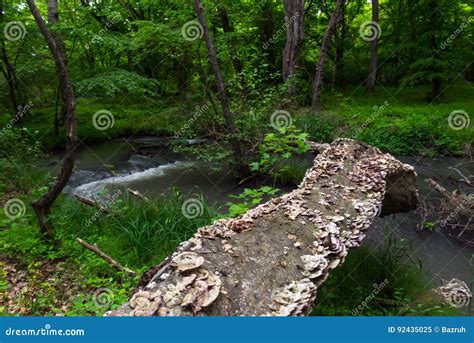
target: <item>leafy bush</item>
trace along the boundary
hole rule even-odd
[[[294,126],[279,129],[277,133],[270,133],[265,136],[259,150],[260,156],[260,160],[250,163],[251,170],[258,172],[267,173],[271,175],[280,167],[281,163],[295,155],[304,153],[308,151],[310,147],[305,143],[309,134],[303,133]]]
[[[158,81],[149,79],[136,73],[120,69],[112,69],[97,74],[81,81],[76,84],[77,88],[78,97],[90,97],[115,98],[119,96],[125,96],[125,99],[141,98],[152,99],[155,95],[155,90],[158,85]]]

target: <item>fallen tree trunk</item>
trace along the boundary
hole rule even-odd
[[[415,183],[416,175],[412,166],[403,164],[390,155],[382,153],[377,149],[352,140],[338,139],[318,155],[299,187],[290,193],[263,204],[237,218],[219,220],[212,225],[201,228],[190,240],[183,242],[173,254],[161,264],[144,274],[140,288],[125,305],[108,315],[215,315],[219,316],[236,315],[256,316],[263,315],[307,315],[314,305],[317,289],[326,279],[330,270],[342,263],[350,248],[359,246],[367,229],[377,215],[411,210],[417,207],[418,199]]]

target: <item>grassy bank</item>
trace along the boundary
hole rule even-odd
[[[275,104],[259,107],[259,103],[254,104],[251,111],[243,111],[237,107],[234,110],[239,127],[245,140],[249,132],[253,133],[256,125],[260,131],[271,131],[270,117],[273,112],[281,107],[287,108],[296,126],[309,133],[311,139],[320,142],[329,142],[338,137],[355,138],[397,155],[463,155],[474,137],[474,129],[472,125],[457,129],[451,128],[448,119],[452,111],[464,111],[469,118],[474,112],[474,87],[467,83],[458,83],[447,87],[440,102],[436,103],[428,103],[425,98],[429,88],[422,86],[411,88],[380,87],[375,94],[368,96],[363,93],[363,89],[327,90],[324,94],[325,111],[316,116],[306,107],[291,107]],[[105,103],[89,99],[80,99],[77,105],[79,138],[86,143],[92,143],[122,136],[143,135],[171,136],[186,125],[193,116],[200,103],[166,103],[126,105],[110,101]],[[41,143],[46,150],[62,147],[64,143],[63,134],[54,135],[54,116],[55,108],[33,108],[31,117],[24,118],[20,125],[28,129],[29,134]],[[190,127],[183,133],[184,137],[210,136],[209,127],[222,125],[221,115],[217,116],[210,105],[200,117],[199,123],[192,121]],[[93,115],[102,109],[112,113],[114,120],[113,126],[105,130],[98,130],[94,125]],[[9,115],[1,115],[0,125],[5,126],[9,119]],[[249,128],[250,122],[254,127]]]

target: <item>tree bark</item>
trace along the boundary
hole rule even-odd
[[[317,113],[322,110],[321,96],[321,92],[324,74],[324,65],[326,57],[328,52],[330,40],[331,37],[334,33],[341,14],[341,9],[344,3],[344,0],[336,0],[336,6],[332,13],[328,26],[323,36],[320,52],[319,58],[316,64],[316,70],[315,77],[313,83],[312,110]]]
[[[369,75],[367,80],[367,84],[366,93],[373,93],[375,90],[376,77],[377,67],[377,60],[378,38],[378,33],[374,33],[374,37],[371,42],[371,56],[369,68]],[[378,0],[372,0],[372,23],[378,23],[379,9]]]
[[[23,102],[18,98],[20,97],[19,84],[15,69],[9,59],[4,40],[1,38],[1,59],[3,63],[3,67],[1,67],[1,71],[5,78],[8,86],[8,90],[12,109],[14,116],[18,112],[20,103]],[[4,21],[4,2],[0,0],[0,20],[2,24]]]
[[[48,25],[54,25],[59,23],[59,13],[58,0],[46,0],[47,4],[48,16]],[[58,103],[58,99],[61,98],[61,114],[60,118],[63,124],[67,113],[63,91],[62,93],[61,89],[61,85],[58,85],[57,97],[56,104]],[[66,50],[64,44],[60,36],[56,31],[51,33],[55,40],[58,47],[64,59],[65,63],[67,67],[67,63]],[[56,136],[59,132],[59,125],[58,108],[56,107],[54,122],[54,127]]]
[[[344,87],[345,83],[344,72],[344,66],[345,38],[347,33],[346,16],[346,7],[344,3],[341,9],[341,23],[339,28],[336,28],[334,36],[335,40],[335,52],[334,67],[333,86],[337,84]]]
[[[56,43],[56,41],[49,31],[46,24],[37,8],[34,0],[27,0],[29,8],[36,22],[48,45],[57,67],[57,76],[64,95],[65,106],[67,111],[65,120],[66,142],[65,156],[59,174],[54,182],[43,197],[37,201],[33,202],[32,206],[37,216],[40,228],[46,238],[51,238],[54,232],[54,230],[49,218],[51,208],[54,202],[61,193],[68,181],[72,173],[74,165],[77,140],[77,121],[75,104],[76,102],[72,85],[66,65],[65,59]]]
[[[288,82],[292,76],[296,73],[298,66],[298,60],[304,37],[304,0],[284,0],[284,4],[287,29],[287,34],[286,43],[283,52],[283,59],[282,74],[284,82]],[[293,81],[290,85],[289,92],[290,97],[297,97],[297,88]]]
[[[181,244],[176,251],[162,263],[144,274],[138,290],[127,303],[109,315],[209,315],[216,316],[305,315],[310,313],[314,305],[317,289],[327,278],[331,270],[342,264],[349,250],[360,245],[369,226],[377,215],[385,215],[414,209],[418,202],[414,168],[377,149],[349,139],[338,139],[329,146],[318,146],[322,151],[316,158],[313,165],[298,188],[290,193],[271,200],[234,219],[222,219],[209,226],[203,227],[189,240]]]
[[[228,43],[232,61],[233,66],[240,83],[242,90],[242,95],[244,103],[247,107],[248,103],[248,90],[245,77],[242,73],[243,69],[242,61],[238,56],[235,48],[233,43],[230,40]],[[233,33],[234,29],[231,24],[226,10],[222,5],[218,10],[223,30],[225,34]]]
[[[47,0],[48,19],[48,23],[52,24],[54,23],[58,23],[59,21],[59,15],[58,4],[58,0]]]
[[[7,82],[12,109],[14,114],[17,113],[19,104],[17,91],[18,87],[17,82],[16,72],[9,60],[4,41],[2,38],[1,43],[1,52],[2,50],[1,58],[4,65],[4,68],[1,69]]]
[[[232,113],[229,107],[229,102],[225,88],[213,41],[209,32],[204,12],[204,9],[200,0],[195,0],[195,6],[198,13],[199,21],[202,26],[208,52],[209,59],[212,66],[215,77],[216,86],[218,91],[228,131],[231,137],[231,143],[237,171],[239,172],[243,172],[243,159],[241,147],[236,134],[236,130]]]

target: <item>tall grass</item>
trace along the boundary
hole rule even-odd
[[[384,246],[377,248],[363,246],[349,253],[344,264],[332,271],[327,281],[319,288],[313,315],[452,315],[459,315],[463,313],[442,303],[431,290],[433,286],[427,279],[419,262],[411,260],[409,254],[411,245],[399,241],[390,235]]]
[[[54,216],[53,220],[58,224],[58,236],[69,236],[74,235],[98,244],[102,250],[115,257],[121,262],[132,267],[140,268],[158,263],[176,248],[178,244],[188,239],[196,232],[197,228],[207,225],[217,216],[217,210],[211,206],[208,206],[200,195],[194,197],[202,204],[200,215],[195,218],[187,218],[182,211],[182,205],[187,198],[177,190],[173,190],[157,198],[145,202],[125,195],[114,202],[109,208],[109,213],[101,213],[97,216],[98,209],[77,203],[74,199],[64,199],[53,212]],[[72,228],[70,223],[76,223]],[[94,216],[98,218],[91,221]]]

